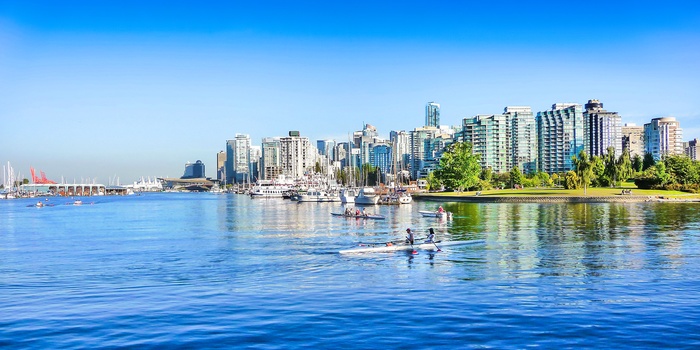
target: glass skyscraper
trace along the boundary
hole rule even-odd
[[[543,171],[550,174],[566,172],[573,169],[572,157],[577,156],[581,150],[584,150],[584,137],[583,112],[581,104],[569,103],[558,103],[553,105],[551,110],[538,112],[536,117],[538,140],[538,170]]]

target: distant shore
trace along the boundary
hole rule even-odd
[[[586,195],[567,193],[561,190],[548,190],[518,191],[512,194],[505,192],[511,190],[485,191],[485,193],[467,192],[460,193],[452,192],[422,193],[414,194],[413,199],[421,201],[436,201],[443,202],[447,201],[458,202],[485,203],[612,203],[661,202],[700,202],[700,196],[693,194],[674,192],[644,191],[638,190],[639,194],[620,194],[620,190],[605,189],[601,190],[597,189],[592,194]]]

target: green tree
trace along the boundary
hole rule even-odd
[[[656,162],[651,153],[645,153],[643,160],[642,171],[643,171],[655,165],[657,163]]]
[[[535,173],[534,178],[538,179],[539,185],[536,181],[536,186],[545,186],[549,187],[552,186],[552,180],[547,172],[539,171]]]
[[[601,183],[601,186],[608,186],[613,187],[613,186],[617,180],[619,174],[619,170],[617,164],[617,160],[615,156],[615,147],[608,147],[605,154],[603,155],[602,159],[604,166],[604,179],[606,180]]]
[[[698,183],[699,177],[697,172],[697,168],[689,157],[678,155],[673,155],[665,158],[664,163],[669,174],[669,182],[685,185],[694,183]]]
[[[442,188],[442,184],[439,179],[435,176],[435,172],[430,172],[426,180],[427,184],[427,190],[430,191],[437,191],[441,189]]]
[[[584,195],[587,195],[587,189],[594,175],[593,172],[593,168],[594,162],[589,157],[585,151],[581,151],[577,157],[572,157],[572,161],[575,165],[576,173],[582,186],[584,190]]]
[[[564,187],[566,189],[578,189],[579,187],[580,182],[578,177],[574,171],[568,171],[565,176]]]
[[[642,157],[638,154],[634,154],[636,155],[632,158],[632,168],[634,172],[639,172],[643,171],[643,161]]]
[[[472,153],[472,144],[467,142],[456,142],[449,145],[440,160],[438,167],[435,171],[435,175],[444,186],[462,193],[464,189],[475,187],[479,182],[479,176],[481,172],[481,167],[479,164],[479,156]]]
[[[321,162],[317,162],[315,163],[314,172],[318,174],[322,173],[322,167],[320,163]]]
[[[617,161],[617,172],[616,185],[619,186],[623,182],[629,179],[633,174],[632,162],[630,156],[629,149],[624,149]]]
[[[489,182],[491,182],[493,177],[493,172],[491,167],[488,167],[481,170],[480,179]]]
[[[517,166],[516,166],[512,168],[510,172],[511,188],[513,188],[517,185],[523,187],[524,177],[519,167]]]

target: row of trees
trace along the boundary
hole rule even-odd
[[[586,194],[588,187],[615,187],[633,178],[638,188],[649,189],[670,189],[697,192],[700,186],[700,162],[679,155],[667,156],[657,163],[649,153],[642,157],[638,155],[631,157],[628,150],[624,150],[620,157],[615,157],[615,148],[609,147],[603,156],[590,156],[582,150],[577,157],[571,157],[574,169],[565,173],[549,175],[543,172],[524,175],[517,166],[507,173],[495,174],[490,169],[481,169],[479,154],[473,154],[472,144],[458,141],[448,146],[440,160],[438,168],[430,174],[427,180],[429,190],[444,188],[460,192],[467,190],[484,190],[494,188],[541,187],[562,186],[568,189],[576,189],[583,188]]]

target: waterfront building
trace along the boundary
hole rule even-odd
[[[699,160],[698,158],[698,154],[700,154],[698,151],[700,149],[700,145],[697,138],[694,139],[688,142],[684,142],[684,147],[685,153],[690,159],[695,160]]]
[[[217,155],[217,180],[221,182],[226,180],[226,175],[225,177],[226,172],[225,166],[226,162],[226,152],[222,150],[222,151],[218,152]]]
[[[565,172],[573,169],[572,157],[578,156],[579,152],[584,149],[583,133],[584,131],[582,105],[573,103],[557,103],[553,105],[551,110],[538,112],[536,119],[538,139],[538,170],[546,172],[551,174]]]
[[[440,158],[445,149],[445,147],[453,142],[454,130],[450,128],[441,128],[430,126],[415,128],[411,133],[410,142],[411,162],[410,166],[411,178],[416,179],[428,176],[429,173],[436,169]]]
[[[249,155],[250,162],[249,164],[250,174],[250,178],[253,183],[259,179],[260,179],[261,172],[260,168],[261,164],[262,150],[261,146],[252,145],[250,148]]]
[[[397,169],[395,169],[396,173],[398,174],[409,169],[410,164],[411,154],[410,150],[411,142],[410,144],[411,136],[409,132],[403,131],[390,131],[390,142],[392,146],[392,152],[396,158],[396,165]]]
[[[617,112],[609,112],[603,109],[603,103],[596,99],[592,99],[585,104],[584,119],[584,133],[585,135],[584,144],[586,152],[591,156],[602,156],[607,153],[607,149],[610,147],[614,148],[616,158],[622,154],[622,141],[621,118]]]
[[[428,127],[436,127],[436,128],[440,126],[440,104],[434,102],[430,102],[426,104],[425,113],[425,126]]]
[[[480,154],[480,164],[482,168],[490,168],[496,173],[504,173],[509,171],[511,166],[509,140],[510,133],[507,115],[502,114],[498,115],[479,115],[469,118],[463,118],[462,129],[462,140],[471,143],[473,147],[473,154]]]
[[[393,161],[392,154],[392,150],[390,145],[385,142],[380,143],[372,144],[371,150],[370,163],[371,165],[380,169],[382,175],[385,175],[393,170],[391,166]]]
[[[357,159],[356,164],[360,165],[367,164],[371,164],[371,149],[373,144],[382,143],[385,141],[378,137],[378,133],[376,127],[370,124],[364,124],[363,130],[354,132],[353,135],[353,147],[359,150],[359,159]]]
[[[503,111],[509,125],[510,133],[508,143],[510,150],[510,163],[507,168],[511,169],[516,166],[525,174],[537,172],[537,132],[536,121],[530,106],[507,106]]]
[[[261,150],[261,160],[260,169],[261,173],[259,178],[266,180],[274,180],[278,178],[281,173],[280,142],[280,137],[268,137],[262,139]]]
[[[198,160],[194,163],[187,162],[185,165],[184,175],[180,178],[182,179],[205,178],[205,164],[200,160]]]
[[[330,140],[326,139],[327,140],[317,140],[317,149],[319,154],[328,157],[329,161],[333,161],[335,160],[333,152],[335,147],[336,142],[334,140]]]
[[[226,163],[225,170],[227,183],[239,183],[248,182],[250,179],[250,172],[249,168],[250,164],[250,151],[251,143],[250,136],[246,134],[236,134],[234,140],[227,140],[226,155]]]
[[[627,123],[621,128],[622,136],[622,146],[623,150],[627,149],[629,151],[630,157],[634,157],[635,155],[639,155],[640,157],[644,157],[645,151],[644,130],[644,126],[638,126],[632,123]]]
[[[280,166],[282,174],[289,178],[301,178],[308,172],[313,170],[316,160],[316,150],[311,144],[309,138],[300,136],[299,131],[289,131],[289,137],[280,137]]]
[[[678,121],[673,117],[665,117],[652,119],[650,123],[646,123],[644,126],[645,152],[651,154],[656,161],[660,160],[665,155],[673,155],[684,154],[682,135],[682,130]]]

